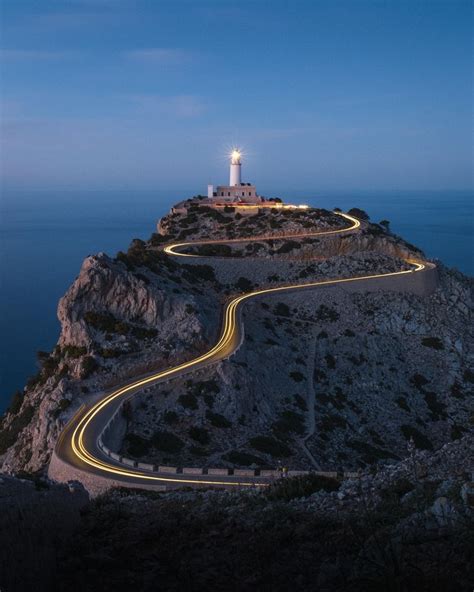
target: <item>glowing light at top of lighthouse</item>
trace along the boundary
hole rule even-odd
[[[231,164],[241,164],[242,151],[237,148],[233,148],[230,154]]]

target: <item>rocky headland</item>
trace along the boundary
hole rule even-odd
[[[132,542],[150,536],[142,515],[151,516],[153,528],[175,533],[173,543],[191,566],[186,574],[177,567],[177,556],[167,555],[168,569],[156,560],[154,568],[169,589],[202,589],[211,582],[214,568],[207,563],[194,586],[188,583],[196,558],[187,542],[217,553],[211,532],[225,532],[237,550],[234,568],[242,569],[248,559],[242,541],[249,536],[260,554],[240,589],[262,589],[262,582],[275,582],[269,589],[283,589],[299,573],[316,574],[321,589],[375,590],[395,569],[409,570],[407,548],[420,553],[420,572],[409,575],[430,587],[435,582],[436,554],[452,545],[454,578],[446,578],[443,590],[457,589],[467,581],[459,568],[472,541],[466,534],[466,524],[472,524],[472,451],[474,367],[473,360],[473,280],[437,261],[435,275],[416,274],[351,286],[345,285],[283,292],[252,299],[242,311],[244,336],[236,354],[214,365],[136,394],[127,409],[126,428],[115,449],[131,459],[159,465],[266,469],[287,467],[295,470],[336,472],[331,482],[311,475],[278,481],[265,492],[171,492],[162,495],[116,491],[89,503],[82,519],[72,518],[81,535],[56,554],[64,559],[61,578],[77,590],[85,583],[75,573],[74,556],[94,556],[98,542],[90,533],[99,526],[103,535],[101,552],[111,559],[109,577],[117,563],[117,531],[112,516],[119,513]],[[297,236],[341,229],[348,223],[340,215],[322,210],[265,210],[242,214],[232,207],[217,211],[190,200],[185,211],[169,213],[148,241],[133,240],[128,250],[113,257],[101,253],[85,259],[78,276],[57,307],[62,331],[53,352],[38,352],[39,371],[15,397],[0,423],[0,460],[4,474],[35,475],[51,495],[68,496],[43,478],[61,430],[82,405],[96,400],[105,391],[128,380],[190,359],[208,349],[218,339],[223,305],[231,296],[257,288],[408,271],[412,260],[426,259],[419,249],[390,232],[388,224],[372,224],[363,211],[351,211],[363,222],[359,229],[338,235]],[[265,566],[270,553],[261,537],[282,541],[296,530],[304,552],[300,563],[288,557],[274,580]],[[126,569],[116,571],[131,585],[139,580],[142,590],[154,589],[138,573],[143,560],[136,557]],[[205,241],[211,238],[221,243],[183,246],[183,252],[197,257],[171,257],[162,250],[167,243]],[[17,494],[7,492],[32,486],[5,476],[5,500]],[[316,529],[331,541],[325,555],[309,534]],[[102,577],[96,571],[90,589],[105,589]],[[158,538],[153,553],[163,553],[164,539]],[[353,479],[341,481],[339,474],[352,471]],[[219,553],[220,567],[233,560]],[[214,579],[214,589],[225,589],[225,583]],[[343,539],[347,542],[339,556],[335,550]],[[319,554],[323,563],[308,561]],[[306,579],[298,589],[310,589]]]

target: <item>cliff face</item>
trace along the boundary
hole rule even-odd
[[[86,258],[78,276],[58,305],[58,317],[61,323],[61,331],[57,346],[51,354],[41,356],[41,371],[28,382],[23,398],[15,403],[3,419],[0,435],[0,454],[3,453],[3,471],[39,471],[46,465],[62,427],[83,402],[87,403],[96,393],[126,378],[166,365],[201,350],[215,334],[219,317],[213,299],[203,294],[201,288],[207,285],[212,294],[212,283],[204,281],[198,275],[170,269],[164,262],[149,262],[148,266],[135,266],[131,259],[114,260],[103,254]]]
[[[152,389],[136,398],[128,434],[121,448],[129,456],[166,464],[241,466],[274,466],[281,462],[295,468],[350,469],[404,457],[411,437],[419,448],[434,449],[470,430],[473,379],[472,280],[441,267],[439,286],[435,293],[404,289],[410,281],[375,285],[363,292],[345,287],[282,294],[250,302],[244,311],[245,341],[234,358],[161,388]],[[177,237],[192,240],[206,235],[203,229],[214,228],[211,238],[234,236],[237,228],[242,236],[256,237],[262,234],[316,232],[340,227],[341,218],[331,213],[284,212],[238,218],[237,212],[210,213],[193,210],[186,215],[166,216],[159,228],[168,235],[154,235],[149,243],[134,240],[129,250],[113,259],[101,254],[86,259],[75,282],[58,304],[61,334],[54,352],[41,356],[41,371],[28,382],[23,398],[15,400],[2,422],[0,445],[4,471],[38,471],[45,467],[62,427],[82,403],[90,403],[98,393],[138,375],[194,357],[217,338],[223,296],[259,286],[392,272],[408,268],[402,258],[421,256],[418,250],[379,226],[366,223],[360,231],[343,235],[302,239],[298,243],[279,238],[260,244],[237,245],[223,256],[175,261],[161,252],[158,245]]]

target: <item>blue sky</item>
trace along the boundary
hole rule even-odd
[[[3,0],[0,62],[2,81],[2,175],[4,188],[154,189],[181,188],[203,191],[208,182],[227,181],[225,154],[230,144],[242,145],[246,154],[244,176],[259,187],[320,190],[399,189],[465,189],[472,186],[472,6],[470,2],[416,1],[239,1],[23,0]]]

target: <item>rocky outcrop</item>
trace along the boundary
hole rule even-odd
[[[40,592],[56,589],[56,572],[62,546],[69,542],[80,522],[81,512],[89,503],[88,495],[80,483],[71,483],[67,486],[53,484],[43,479],[18,479],[1,475],[0,480],[0,547],[2,551],[0,555],[0,587],[5,590],[14,590],[20,592],[34,589]]]
[[[87,403],[96,393],[121,380],[168,364],[199,351],[214,337],[218,326],[218,313],[214,305],[214,298],[202,294],[201,290],[181,276],[180,270],[171,271],[165,265],[151,268],[146,266],[134,267],[100,254],[85,259],[78,276],[58,305],[58,317],[61,323],[61,331],[55,351],[41,358],[42,370],[27,384],[22,401],[3,418],[0,434],[0,451],[3,471],[12,472],[21,470],[36,471],[43,469],[48,461],[61,429],[82,403]]]
[[[117,340],[117,334],[101,330],[100,324],[88,321],[87,314],[92,313],[111,315],[118,320],[158,331],[157,338],[167,343],[175,334],[178,325],[181,339],[188,341],[195,334],[205,334],[205,325],[208,320],[195,295],[175,292],[177,283],[168,277],[157,275],[143,269],[141,273],[132,273],[121,263],[113,260],[103,253],[85,259],[79,275],[64,297],[58,303],[58,317],[61,323],[61,334],[58,342],[60,346],[86,346],[90,348],[96,345],[110,345],[117,342],[129,342],[130,334],[122,331],[122,337]],[[187,313],[192,307],[196,314]]]
[[[473,576],[473,550],[474,492],[472,455],[473,437],[465,436],[434,453],[412,451],[407,458],[376,470],[359,471],[350,479],[321,479],[314,475],[277,480],[264,490],[178,490],[159,494],[133,490],[113,490],[91,502],[78,483],[60,487],[45,480],[29,481],[0,477],[0,586],[6,590],[79,590],[98,591],[136,588],[140,590],[155,590],[157,577],[162,590],[189,590],[207,589],[228,590],[230,572],[239,574],[239,590],[313,590],[315,583],[323,590],[386,590],[388,581],[394,589],[455,591],[468,589]]]

